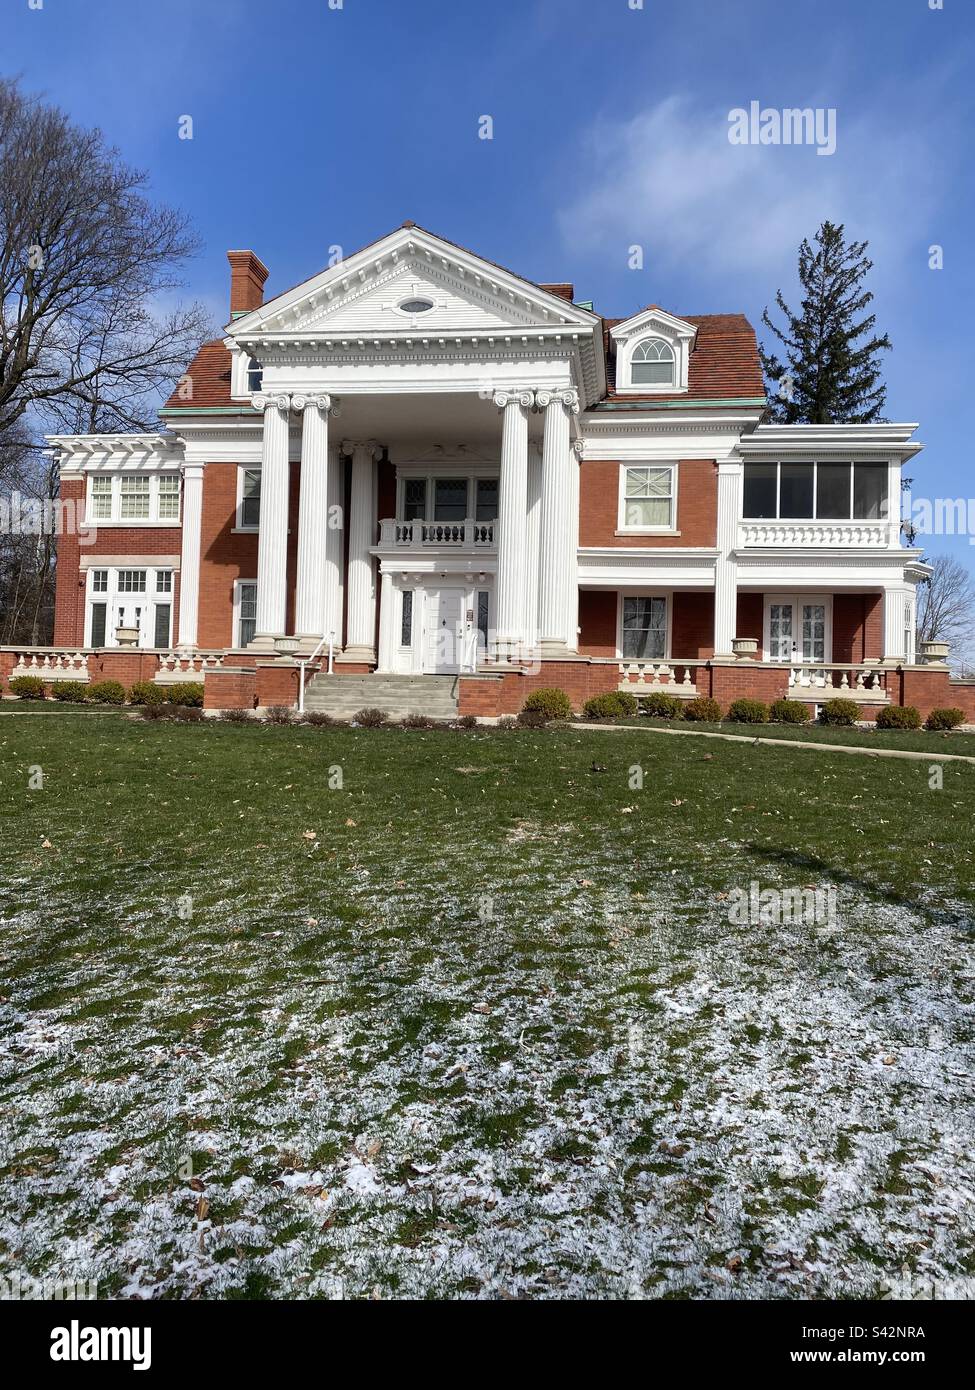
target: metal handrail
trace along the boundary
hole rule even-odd
[[[298,712],[303,715],[305,703],[305,676],[307,665],[316,660],[327,643],[328,649],[328,675],[334,674],[334,630],[326,636],[322,637],[311,654],[300,661],[298,704]]]

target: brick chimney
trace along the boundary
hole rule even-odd
[[[231,268],[231,285],[230,304],[231,318],[238,317],[260,307],[263,302],[263,288],[269,273],[267,268],[252,250],[228,250],[227,255]]]

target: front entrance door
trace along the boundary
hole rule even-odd
[[[457,588],[439,588],[426,590],[423,670],[429,673],[449,674],[459,672],[463,645],[462,628],[464,614],[465,590]]]
[[[818,665],[830,661],[830,605],[827,596],[812,595],[808,596],[773,595],[767,600],[765,649],[770,660]]]

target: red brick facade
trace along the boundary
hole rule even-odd
[[[620,462],[587,460],[581,465],[580,486],[580,545],[584,547],[660,547],[664,548],[713,547],[716,542],[717,518],[717,466],[713,460],[680,460],[677,471],[676,535],[619,534]]]

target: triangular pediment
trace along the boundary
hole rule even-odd
[[[256,335],[416,335],[538,329],[576,329],[591,332],[599,320],[594,314],[419,228],[406,226],[239,318],[227,330],[233,338],[251,339]]]
[[[697,331],[696,325],[680,319],[656,306],[651,306],[631,318],[618,323],[611,329],[611,335],[617,343],[625,343],[635,336],[656,333],[666,339],[675,340],[691,340],[695,338]]]

